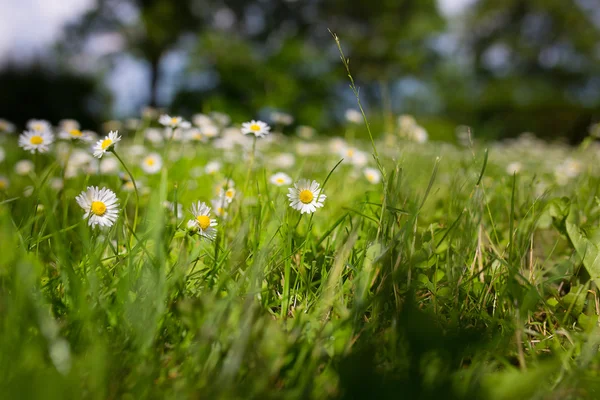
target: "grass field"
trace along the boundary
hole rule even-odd
[[[219,127],[216,139],[180,135],[182,129],[159,128],[156,119],[145,118],[135,130],[120,127],[125,138],[99,159],[93,157],[88,142],[55,139],[46,153],[28,154],[17,146],[17,134],[2,134],[0,207],[0,384],[5,399],[271,398],[552,399],[598,398],[599,303],[597,285],[600,279],[597,147],[591,138],[577,148],[548,144],[526,136],[511,142],[481,146],[468,141],[462,146],[433,142],[417,143],[392,134],[375,140],[377,160],[370,143],[313,137],[284,137],[273,132],[262,139],[242,135],[237,127]],[[91,227],[75,198],[89,186],[109,187],[119,200],[117,219],[111,227]],[[293,183],[277,186],[272,174],[285,171],[295,183],[302,178],[318,181],[327,197],[321,209],[303,214],[291,207],[286,194]],[[221,199],[210,215],[217,224],[214,240],[201,235],[190,209],[193,203]],[[399,121],[403,135],[415,122],[403,116]],[[147,155],[151,155],[162,167],[149,169]],[[126,170],[135,178],[139,200]],[[231,204],[223,195],[229,181]],[[378,159],[384,175],[378,183]]]

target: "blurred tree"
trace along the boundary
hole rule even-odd
[[[498,136],[514,135],[516,130],[531,130],[538,134],[546,136],[567,135],[575,139],[584,135],[600,104],[600,55],[597,45],[600,41],[600,3],[596,0],[479,0],[472,10],[466,24],[469,28],[464,37],[473,59],[473,76],[469,78],[475,85],[471,93],[477,119],[481,125],[493,126]],[[447,101],[451,108],[453,102]]]
[[[2,110],[2,117],[14,122],[22,128],[30,118],[43,118],[55,123],[64,118],[73,118],[80,122],[84,129],[98,129],[101,123],[111,116],[106,114],[110,97],[93,77],[82,75],[77,75],[67,71],[50,71],[40,63],[25,68],[21,66],[9,66],[0,71],[0,85],[3,94],[0,98],[0,110]]]
[[[251,114],[262,107],[268,106],[291,111],[302,123],[325,126],[331,125],[335,109],[348,106],[344,98],[348,81],[329,30],[339,33],[351,62],[353,73],[361,86],[362,92],[369,99],[381,102],[380,91],[381,82],[389,83],[401,76],[409,75],[424,79],[430,77],[439,56],[429,44],[430,39],[444,30],[445,20],[439,15],[435,0],[388,0],[375,2],[367,0],[345,1],[306,0],[301,2],[249,1],[232,0],[222,3],[216,10],[211,31],[201,35],[188,70],[195,79],[201,74],[212,77],[209,83],[200,88],[190,85],[178,95],[175,105],[179,107],[190,100],[196,108],[203,102],[207,107],[231,109],[231,102],[240,113]]]
[[[89,11],[83,18],[67,27],[67,35],[71,39],[63,44],[67,51],[74,52],[81,51],[90,37],[100,34],[115,34],[121,37],[125,45],[125,50],[148,62],[150,67],[150,105],[155,106],[157,101],[157,91],[160,63],[165,53],[175,45],[185,33],[196,32],[201,29],[205,20],[210,13],[210,8],[203,7],[204,2],[196,2],[189,0],[97,0],[97,6]]]

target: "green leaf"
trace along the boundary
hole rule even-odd
[[[600,287],[600,254],[598,250],[598,244],[600,243],[596,234],[590,235],[579,227],[577,220],[577,216],[575,206],[571,205],[570,210],[565,222],[566,231],[569,238],[578,255],[582,260],[583,264],[593,281]]]

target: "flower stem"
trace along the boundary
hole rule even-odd
[[[132,233],[136,231],[138,215],[139,205],[139,194],[137,185],[133,175],[124,162],[114,149],[110,150],[113,154],[114,154],[128,174],[131,179],[134,188],[136,199],[134,217],[132,229]]]

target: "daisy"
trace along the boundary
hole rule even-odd
[[[203,133],[201,129],[197,128],[192,128],[188,130],[187,130],[185,135],[185,139],[188,141],[197,142],[201,142],[205,143],[208,142],[208,137]]]
[[[226,210],[229,205],[227,201],[223,196],[220,196],[210,201],[215,213],[215,215],[221,218],[227,218],[228,214]]]
[[[4,176],[0,175],[0,191],[3,191],[9,188],[10,183],[8,179]]]
[[[35,166],[33,162],[29,160],[24,159],[19,161],[15,163],[14,169],[17,174],[21,176],[25,176],[28,175],[34,171]]]
[[[77,196],[76,200],[79,205],[85,212],[83,218],[88,220],[88,226],[94,226],[99,225],[102,227],[109,227],[114,224],[118,216],[119,211],[118,206],[118,200],[114,192],[106,188],[99,189],[98,187],[88,187],[86,191]]]
[[[191,211],[194,217],[195,218],[188,221],[188,229],[192,230],[197,231],[200,236],[205,237],[209,239],[214,239],[216,236],[216,229],[213,227],[217,226],[217,221],[210,218],[210,214],[211,208],[202,202],[193,203],[192,205]]]
[[[71,140],[79,140],[87,142],[92,141],[92,137],[89,133],[89,131],[82,131],[77,128],[70,129],[64,129],[59,132],[58,136],[60,139]]]
[[[518,174],[522,169],[522,165],[520,162],[516,161],[508,164],[506,168],[506,173],[510,175]]]
[[[356,124],[360,123],[364,120],[363,119],[361,112],[355,109],[347,109],[345,112],[345,117],[348,122]]]
[[[293,154],[289,153],[281,153],[276,156],[270,160],[273,165],[280,168],[288,168],[292,167],[295,163],[295,157]]]
[[[292,183],[292,181],[291,177],[283,172],[279,172],[274,174],[270,177],[270,182],[275,185],[278,186],[288,185]]]
[[[0,119],[0,132],[2,132],[11,133],[15,131],[15,125],[8,121],[4,119]]]
[[[374,168],[370,168],[368,167],[363,170],[363,172],[365,177],[370,183],[374,184],[378,184],[381,180],[381,174],[379,170]]]
[[[147,128],[144,134],[145,138],[145,139],[152,143],[156,145],[162,143],[164,139],[163,140],[163,135],[160,129],[156,128]]]
[[[121,136],[118,135],[118,131],[110,131],[108,135],[103,139],[99,140],[93,148],[93,155],[98,158],[102,158],[103,155],[108,151],[112,150],[117,142],[121,141]]]
[[[209,125],[213,123],[212,119],[208,116],[200,113],[192,115],[192,121],[194,125],[198,127],[202,127],[205,125]]]
[[[27,129],[31,131],[38,132],[50,132],[51,130],[51,125],[48,121],[44,120],[43,120],[32,119],[27,122]]]
[[[59,121],[59,128],[61,131],[78,130],[80,129],[80,126],[79,122],[73,119],[63,119]]]
[[[231,118],[226,114],[221,112],[217,112],[215,111],[210,113],[210,116],[214,122],[216,122],[219,126],[223,127],[229,125],[230,121],[231,123]]]
[[[99,168],[99,170],[101,174],[110,175],[117,174],[119,173],[120,165],[119,161],[114,158],[105,158],[100,161]]]
[[[219,133],[219,127],[213,124],[206,124],[200,128],[202,135],[207,138],[212,138],[217,137]]]
[[[270,127],[265,122],[252,120],[250,122],[246,122],[242,124],[241,132],[245,135],[248,134],[253,134],[257,137],[263,137],[270,133]]]
[[[222,168],[222,164],[218,161],[212,161],[208,163],[207,163],[204,169],[205,173],[209,175],[213,175],[218,172]]]
[[[219,196],[221,193],[227,190],[232,189],[235,187],[235,182],[230,179],[223,179],[223,180],[215,185],[215,195]]]
[[[160,155],[156,153],[149,153],[142,161],[141,166],[144,172],[148,174],[154,174],[158,173],[161,169],[163,164],[162,159]]]
[[[349,163],[359,167],[362,167],[366,165],[368,161],[368,157],[366,153],[363,152],[358,149],[351,147],[346,147],[340,150],[339,155],[344,158],[344,163]]]
[[[235,188],[231,187],[230,187],[226,189],[221,189],[219,193],[219,197],[221,197],[229,204],[232,202],[236,194],[236,192]]]
[[[31,152],[32,154],[36,152],[45,153],[49,151],[49,145],[54,141],[54,137],[52,133],[48,130],[44,130],[40,131],[26,131],[21,134],[19,138],[19,146],[25,150]]]
[[[322,189],[319,188],[319,183],[305,179],[302,179],[293,185],[294,187],[288,189],[289,193],[287,195],[290,201],[290,205],[292,208],[301,212],[301,214],[306,213],[313,213],[318,208],[323,207],[323,203],[326,199],[326,195],[321,193]]]
[[[178,116],[176,117],[172,117],[166,114],[164,114],[159,117],[159,123],[164,126],[166,127],[175,128],[179,127],[184,128],[188,128],[192,125],[189,122],[185,121],[182,117]]]

